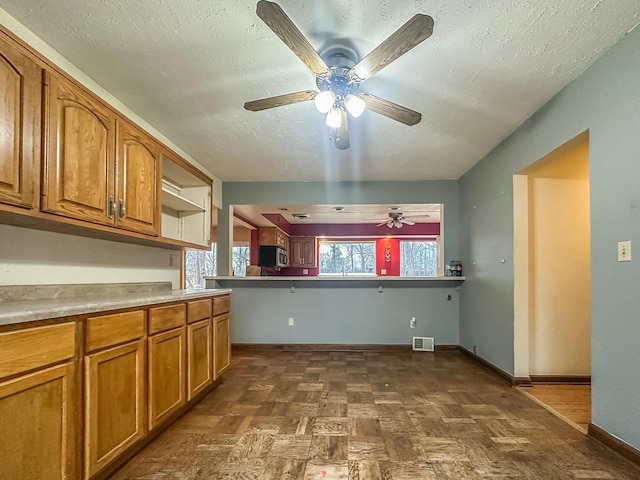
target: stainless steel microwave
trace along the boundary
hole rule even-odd
[[[259,260],[258,265],[262,267],[285,267],[287,264],[287,257],[286,250],[279,246],[259,246]]]

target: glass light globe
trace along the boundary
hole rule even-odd
[[[339,108],[331,108],[326,118],[325,124],[332,128],[340,128],[341,124],[341,114]]]
[[[348,94],[345,99],[345,105],[349,113],[355,118],[357,118],[364,112],[366,105],[365,101],[358,97],[352,94]]]
[[[316,107],[319,112],[324,113],[328,113],[333,106],[335,101],[335,95],[331,90],[326,90],[316,95],[314,101]]]

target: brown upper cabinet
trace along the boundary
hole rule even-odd
[[[316,267],[317,263],[316,259],[317,255],[317,242],[316,237],[290,237],[290,245],[289,258],[290,266],[295,267]]]
[[[283,231],[276,227],[261,227],[259,230],[259,245],[275,245],[280,246],[287,249],[288,245],[288,236]]]
[[[44,184],[41,209],[44,211],[80,220],[117,227],[145,234],[159,235],[159,216],[158,201],[160,182],[160,169],[161,149],[156,143],[131,124],[118,119],[113,111],[92,95],[71,83],[54,75],[48,75],[45,123],[48,145],[44,159]]]
[[[0,203],[30,209],[35,207],[38,175],[38,164],[40,148],[40,126],[42,69],[34,61],[15,45],[8,42],[0,35],[0,96],[2,103],[0,110],[0,189]]]

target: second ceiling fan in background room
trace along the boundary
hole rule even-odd
[[[417,14],[385,40],[364,58],[360,60],[354,49],[347,45],[332,45],[319,54],[285,13],[278,4],[264,0],[257,2],[257,14],[264,22],[307,66],[316,76],[316,84],[319,91],[308,90],[252,101],[245,103],[244,108],[251,111],[257,111],[307,101],[314,100],[317,110],[327,114],[325,123],[330,127],[330,135],[338,149],[344,150],[350,147],[348,129],[347,112],[357,119],[366,109],[410,126],[420,122],[421,114],[390,101],[368,93],[358,92],[360,85],[376,73],[432,35],[434,22],[429,15]]]

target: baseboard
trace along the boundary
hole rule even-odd
[[[640,466],[640,451],[631,446],[592,423],[588,424],[588,435],[616,452],[628,460],[637,465]]]
[[[309,344],[268,344],[246,343],[233,343],[231,351],[240,353],[253,351],[270,352],[299,352],[306,351],[323,352],[360,351],[383,352],[409,352],[413,350],[411,344]],[[455,351],[459,350],[459,345],[435,345],[435,352]],[[429,353],[427,352],[416,352],[419,353]]]
[[[469,359],[490,371],[512,386],[530,385],[531,381],[530,377],[515,377],[474,353],[461,346],[460,346],[458,350],[469,358]]]
[[[562,384],[585,385],[591,385],[591,376],[585,375],[530,375],[531,383],[534,384],[553,384],[558,383]]]

